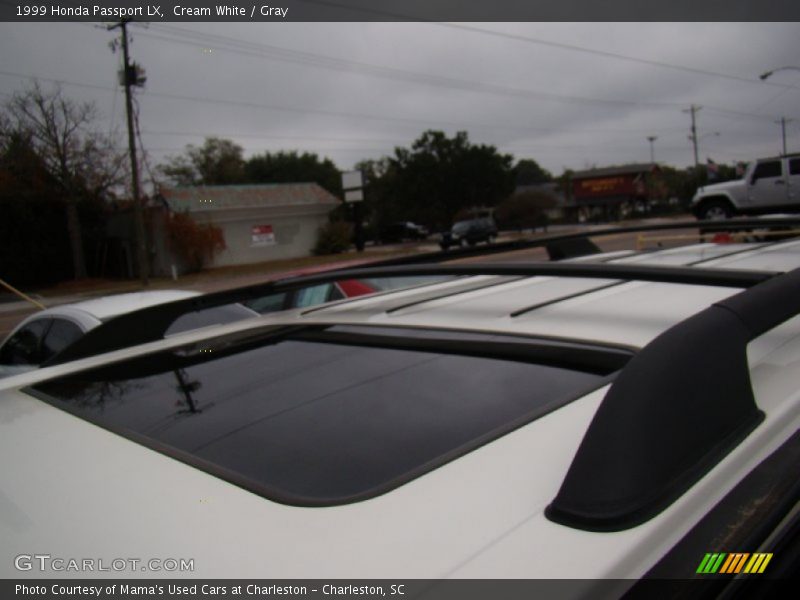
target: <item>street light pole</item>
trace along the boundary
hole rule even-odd
[[[789,153],[787,153],[786,128],[786,124],[793,121],[793,119],[786,119],[785,117],[781,117],[780,120],[774,122],[781,125],[782,141],[782,155],[785,156]]]
[[[783,156],[786,156],[786,123],[792,120],[785,117],[781,117],[781,121],[774,121],[781,124],[781,140],[783,143]]]
[[[786,130],[786,123],[793,121],[790,119],[786,119],[784,116],[778,121],[774,122],[781,124],[782,140],[782,155],[787,155]],[[759,77],[762,81],[768,78],[777,71],[790,70],[800,71],[800,67],[794,66],[785,66],[762,73]]]
[[[655,164],[654,157],[654,143],[657,139],[657,136],[649,136],[645,139],[647,139],[650,145],[650,154],[651,164]]]
[[[800,67],[794,66],[786,66],[767,71],[763,73],[758,77],[762,80],[766,80],[769,77],[776,72],[786,70],[793,70],[800,71]]]

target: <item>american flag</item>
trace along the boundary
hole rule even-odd
[[[713,180],[718,177],[719,169],[719,165],[712,160],[711,158],[707,158],[707,166],[706,164],[707,171],[707,175],[709,180]]]

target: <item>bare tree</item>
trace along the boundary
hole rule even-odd
[[[101,133],[96,127],[99,115],[94,103],[78,103],[64,96],[59,86],[47,93],[36,81],[30,89],[14,94],[5,106],[5,114],[0,120],[0,135],[4,141],[15,135],[25,140],[41,159],[47,170],[58,184],[64,194],[66,223],[71,246],[75,279],[87,276],[77,204],[81,198],[106,196],[112,189],[123,184],[126,175],[125,154],[117,149],[111,136]]]

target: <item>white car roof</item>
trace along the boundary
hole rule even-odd
[[[603,387],[382,495],[354,503],[314,508],[293,506],[271,501],[68,414],[21,391],[23,387],[64,374],[180,346],[199,349],[213,338],[254,328],[253,322],[232,323],[25,374],[0,387],[0,454],[16,458],[2,463],[6,511],[12,521],[0,554],[0,576],[14,577],[12,549],[34,546],[56,556],[73,556],[77,544],[99,556],[116,556],[122,546],[139,555],[191,557],[197,562],[194,576],[206,578],[379,577],[435,578],[446,577],[572,578],[580,564],[580,578],[639,578],[737,483],[800,425],[800,394],[793,369],[780,367],[800,362],[800,317],[795,317],[748,345],[751,382],[764,421],[688,492],[646,523],[621,532],[587,533],[549,520],[545,514],[607,391]],[[640,348],[677,323],[740,291],[736,288],[642,282],[550,277],[515,278],[483,276],[461,279],[262,317],[259,327],[311,324],[348,324],[452,329],[588,340]],[[800,241],[751,245],[705,245],[618,258],[619,262],[712,266],[724,269],[792,270],[800,267]],[[58,452],[15,452],[31,440],[58,439]],[[92,544],[79,545],[75,531]],[[53,503],[54,497],[82,500]],[[45,495],[35,482],[48,482]]]
[[[71,303],[56,305],[34,313],[22,320],[7,337],[12,335],[23,326],[33,321],[49,317],[59,317],[66,318],[79,325],[84,332],[88,331],[96,327],[102,322],[116,316],[140,309],[200,295],[199,292],[184,290],[153,290],[112,295]]]
[[[144,308],[200,295],[199,292],[184,290],[152,290],[111,295],[59,306],[45,310],[55,312],[68,308],[82,311],[102,321],[121,314]]]

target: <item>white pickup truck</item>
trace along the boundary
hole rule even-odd
[[[800,211],[800,153],[785,156],[759,159],[748,165],[744,178],[700,187],[694,196],[692,202],[692,211],[700,220],[725,219],[737,214],[751,214]]]

